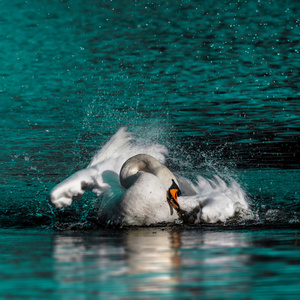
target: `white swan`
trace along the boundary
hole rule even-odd
[[[50,198],[51,203],[58,208],[62,208],[72,204],[73,200],[80,198],[87,188],[93,190],[101,199],[99,214],[99,222],[104,224],[125,225],[147,225],[165,222],[173,222],[177,220],[190,221],[194,223],[203,222],[212,223],[223,222],[240,212],[249,208],[243,192],[237,184],[227,186],[221,179],[209,180],[199,176],[197,184],[192,184],[189,180],[182,177],[177,178],[167,167],[163,165],[167,149],[160,145],[133,145],[131,135],[122,127],[100,151],[96,154],[87,168],[77,172],[59,184],[51,191]],[[180,196],[182,191],[184,195]]]

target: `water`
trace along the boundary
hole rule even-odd
[[[298,240],[300,206],[299,143],[299,1],[251,1],[221,2],[177,1],[158,3],[146,1],[30,1],[0,1],[1,68],[0,73],[0,122],[2,130],[0,219],[1,233],[1,298],[34,299],[48,297],[67,299],[139,297],[194,298],[200,297],[221,298],[293,298],[300,294],[295,278],[299,277]],[[59,182],[78,170],[87,166],[93,155],[122,126],[127,126],[141,143],[161,143],[169,149],[167,165],[175,172],[193,179],[198,173],[207,176],[218,175],[236,180],[246,193],[256,218],[244,223],[210,225],[191,227],[179,226],[155,229],[95,229],[95,212],[89,208],[96,197],[89,192],[83,199],[64,211],[55,211],[48,204],[49,191]]]
[[[299,265],[299,238],[297,229],[270,229],[249,230],[177,228],[134,228],[126,230],[102,230],[97,232],[79,233],[73,232],[53,233],[30,230],[1,230],[1,261],[1,296],[5,299],[121,299],[149,299],[155,297],[166,299],[280,299],[297,298],[300,292],[299,281],[300,270]]]

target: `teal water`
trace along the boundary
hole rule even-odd
[[[171,1],[58,1],[41,1],[1,0],[0,7],[1,66],[0,71],[0,117],[1,131],[0,168],[1,283],[0,298],[33,299],[49,297],[65,299],[138,297],[149,299],[153,294],[171,298],[260,298],[280,299],[299,296],[300,292],[295,278],[299,278],[299,247],[297,237],[300,217],[299,130],[300,126],[299,59],[300,44],[299,1]],[[127,126],[139,140],[149,143],[161,143],[169,148],[168,164],[173,170],[189,177],[198,174],[229,176],[234,178],[245,190],[256,218],[248,223],[238,224],[160,229],[114,229],[94,228],[95,212],[90,207],[96,196],[88,194],[73,206],[63,211],[56,211],[48,205],[49,192],[56,184],[88,164],[93,154],[122,126]],[[132,250],[133,244],[141,247]],[[228,247],[227,240],[233,241]]]
[[[2,299],[152,299],[156,297],[162,299],[297,299],[300,291],[299,282],[300,271],[299,260],[299,237],[296,229],[238,230],[214,230],[189,229],[136,228],[124,231],[106,230],[90,233],[66,232],[52,235],[48,232],[21,230],[0,230],[1,253],[0,258],[1,270],[0,274]]]

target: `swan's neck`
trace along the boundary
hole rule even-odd
[[[136,181],[140,174],[140,172],[147,172],[152,174],[156,176],[161,180],[165,187],[167,191],[172,184],[172,179],[178,184],[177,180],[173,174],[168,168],[161,164],[153,157],[149,155],[145,154],[139,154],[132,157],[126,161],[122,167],[120,174],[120,181],[121,185],[125,188],[129,188]]]

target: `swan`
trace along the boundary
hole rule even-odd
[[[196,185],[184,177],[174,175],[165,165],[165,156],[168,150],[163,146],[158,144],[152,145],[135,145],[132,141],[131,134],[127,132],[126,128],[120,128],[117,132],[101,150],[97,152],[87,167],[77,172],[53,188],[50,194],[50,203],[60,209],[70,205],[82,196],[86,190],[91,190],[96,193],[101,200],[98,215],[98,222],[104,225],[132,225],[139,226],[163,223],[186,222],[195,224],[203,222],[208,223],[224,222],[228,219],[239,213],[247,211],[248,205],[244,193],[236,183],[228,187],[220,178],[208,179],[198,176]]]

